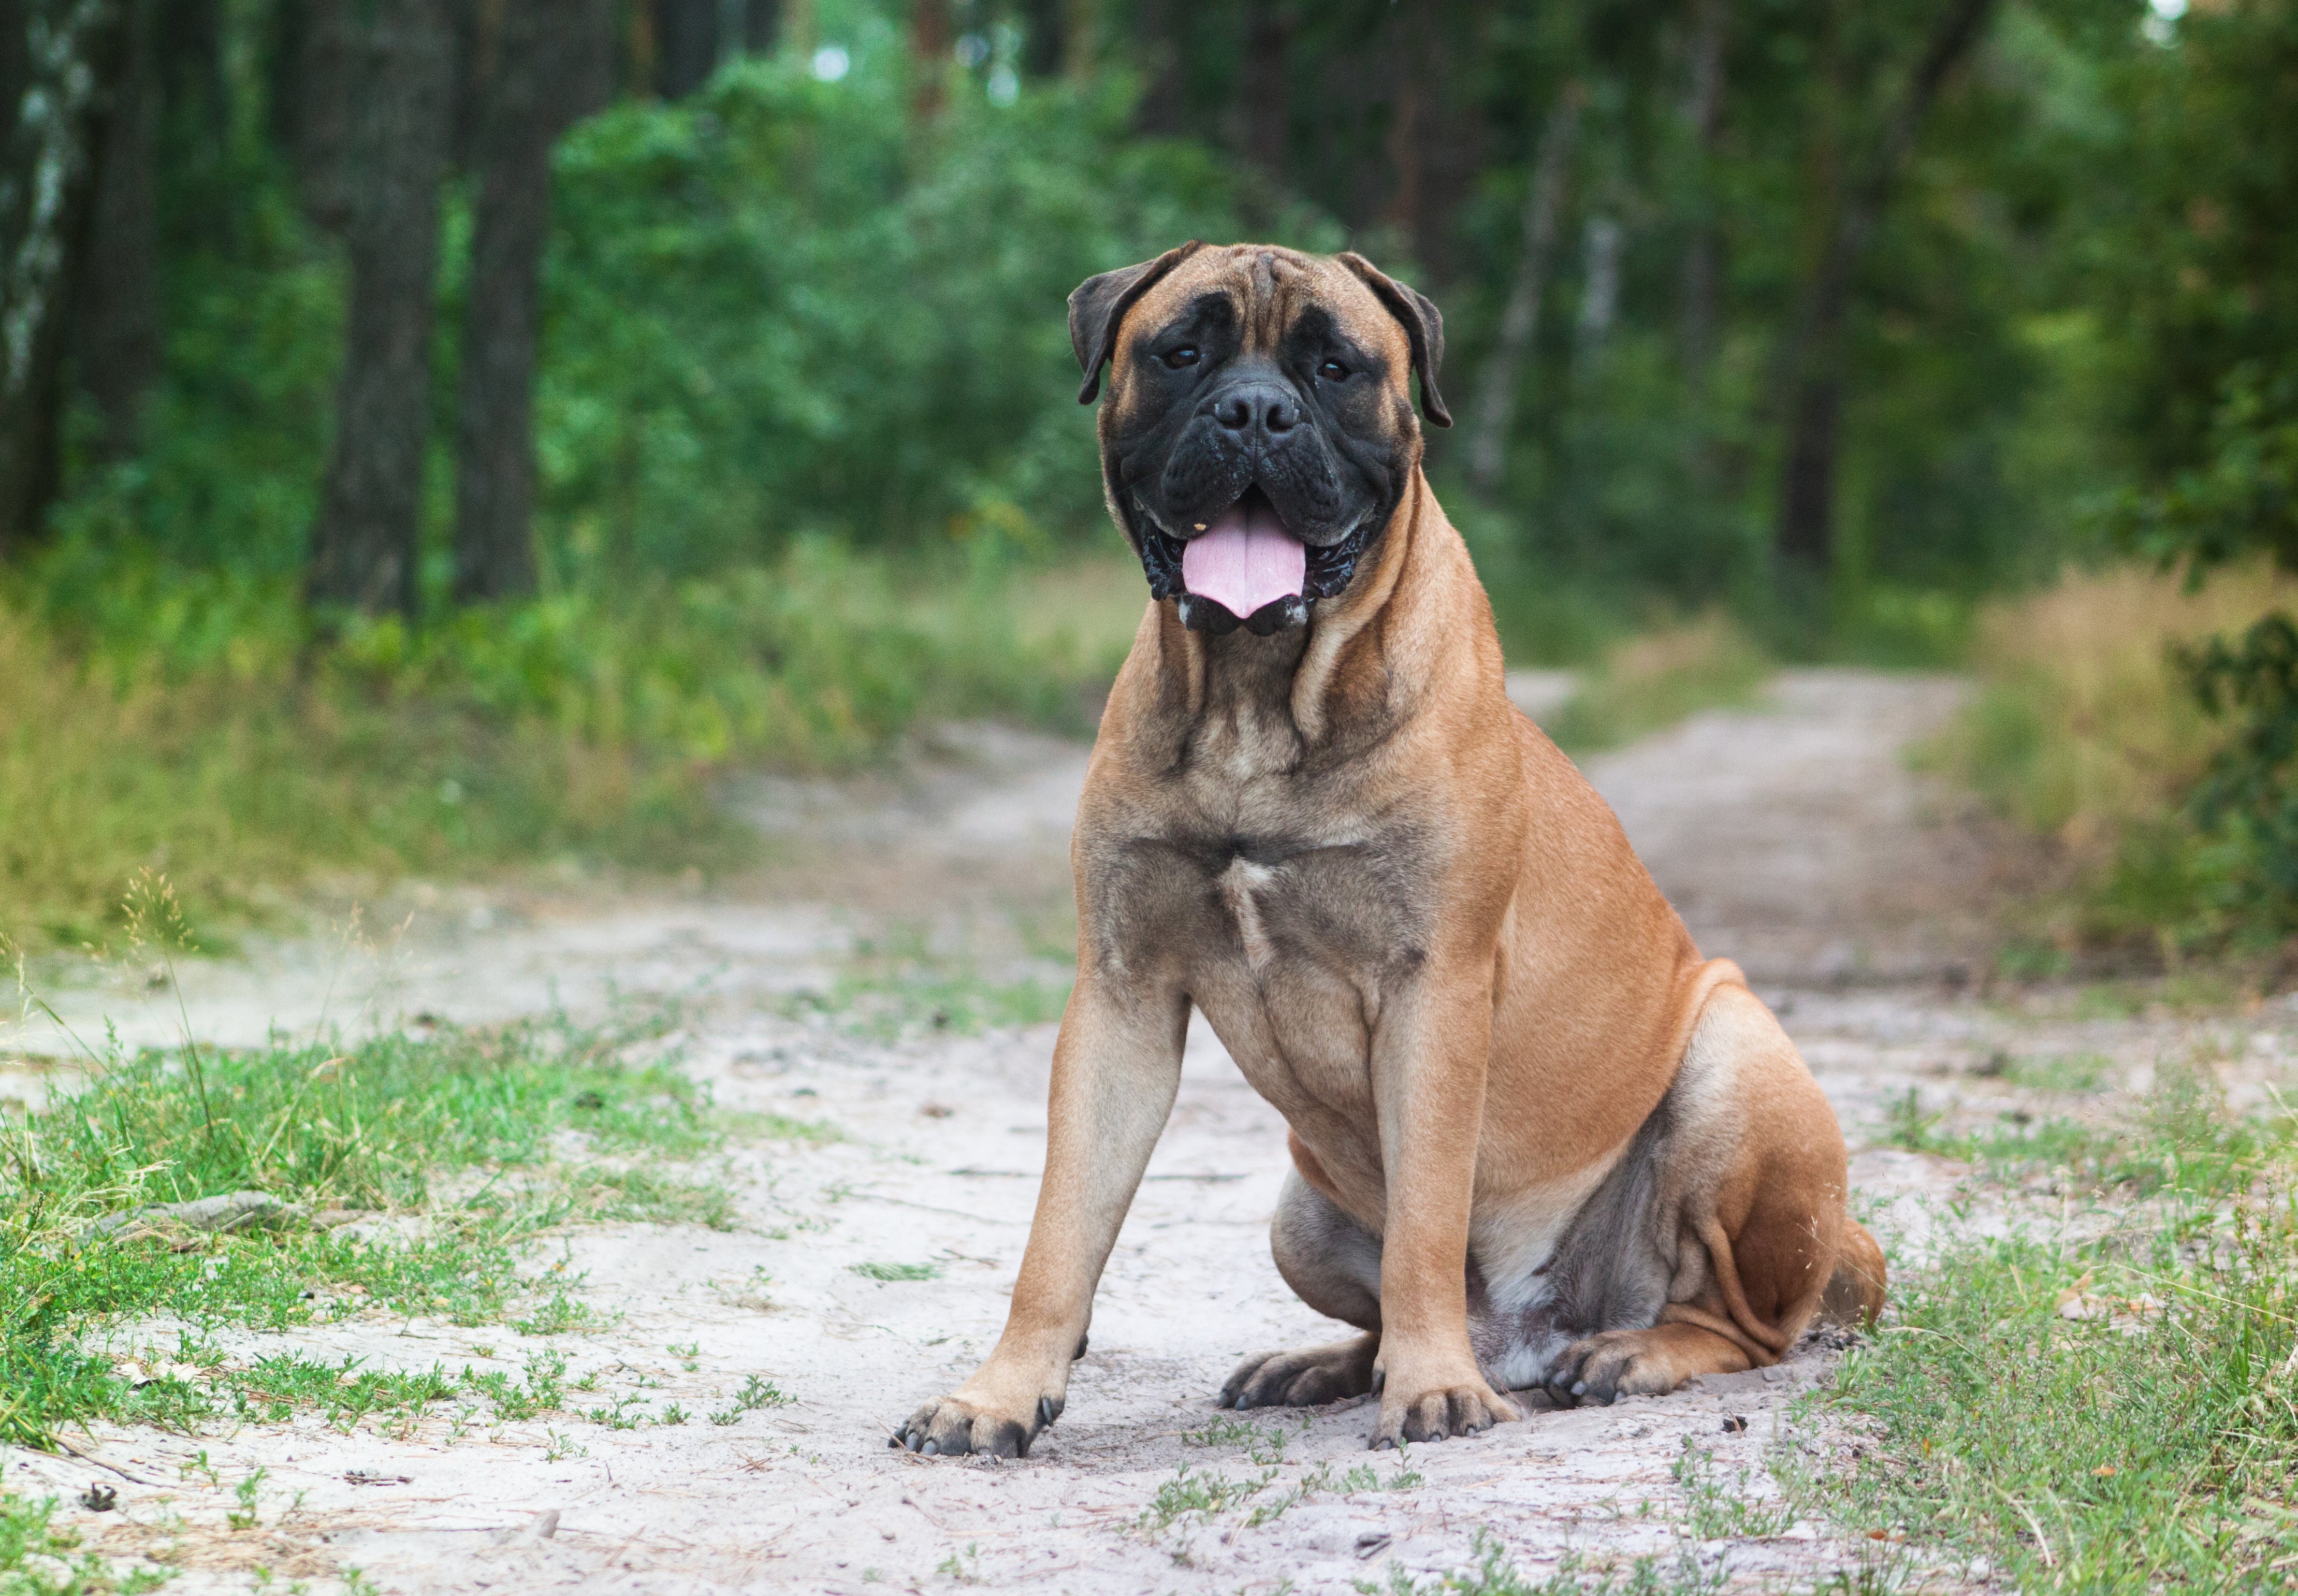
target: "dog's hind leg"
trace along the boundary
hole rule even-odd
[[[1320,1312],[1358,1327],[1364,1334],[1331,1344],[1252,1356],[1239,1365],[1222,1388],[1219,1405],[1241,1410],[1269,1406],[1310,1406],[1369,1392],[1379,1346],[1381,1240],[1307,1181],[1296,1167],[1287,1178],[1271,1228],[1271,1250],[1280,1273],[1305,1303]]]
[[[1870,1319],[1882,1303],[1881,1253],[1846,1213],[1846,1151],[1833,1111],[1775,1019],[1744,986],[1734,980],[1718,984],[1707,999],[1667,1104],[1674,1123],[1655,1155],[1656,1208],[1675,1261],[1665,1302],[1651,1327],[1609,1327],[1566,1348],[1548,1373],[1549,1390],[1560,1401],[1608,1402],[1618,1395],[1662,1393],[1699,1374],[1732,1372],[1779,1362],[1810,1322],[1841,1273],[1851,1278],[1831,1294]]]

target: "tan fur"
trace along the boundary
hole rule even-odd
[[[1400,506],[1341,598],[1319,602],[1294,657],[1183,629],[1170,602],[1152,604],[1115,684],[1092,757],[1073,848],[1080,914],[1079,979],[1055,1048],[1047,1162],[1035,1224],[1000,1344],[955,1394],[927,1405],[902,1433],[936,1451],[1019,1450],[1060,1410],[1095,1286],[1178,1085],[1182,1035],[1193,1004],[1286,1121],[1306,1202],[1377,1247],[1376,1308],[1318,1302],[1313,1246],[1286,1270],[1326,1311],[1376,1321],[1376,1441],[1457,1434],[1515,1415],[1470,1346],[1473,1256],[1537,1311],[1536,1262],[1565,1234],[1667,1097],[1676,1130],[1657,1181],[1650,1243],[1670,1249],[1659,1320],[1585,1336],[1550,1364],[1611,1392],[1666,1390],[1693,1375],[1776,1362],[1820,1310],[1871,1319],[1882,1302],[1879,1250],[1845,1212],[1845,1149],[1833,1113],[1774,1019],[1728,962],[1706,960],[1637,859],[1614,816],[1570,762],[1509,702],[1489,608],[1465,548],[1419,471],[1404,330],[1343,265],[1252,245],[1185,260],[1126,313],[1101,423],[1106,445],[1135,402],[1127,350],[1194,294],[1233,294],[1250,338],[1271,344],[1307,305],[1385,353],[1396,426],[1413,467]],[[1265,1360],[1238,1372],[1257,1392],[1362,1389],[1364,1338]],[[1202,888],[1161,862],[1165,839],[1280,836],[1291,840],[1274,864],[1239,857]],[[1289,677],[1251,678],[1245,661],[1289,660]],[[1393,938],[1376,900],[1398,894]]]

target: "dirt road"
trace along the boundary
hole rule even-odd
[[[342,955],[326,1014],[366,1022],[422,1012],[480,1021],[558,997],[580,1008],[623,992],[697,990],[686,1042],[722,1104],[833,1126],[837,1140],[743,1145],[726,1168],[745,1220],[731,1233],[624,1225],[568,1234],[564,1261],[613,1324],[553,1341],[629,1428],[569,1414],[451,1439],[444,1419],[401,1439],[302,1422],[194,1437],[103,1432],[94,1450],[153,1484],[120,1483],[122,1513],[86,1527],[119,1537],[167,1516],[219,1526],[227,1493],[178,1482],[180,1464],[202,1449],[226,1482],[267,1468],[266,1491],[302,1504],[258,1532],[195,1537],[182,1590],[246,1589],[256,1564],[322,1579],[355,1567],[384,1591],[855,1592],[985,1587],[1063,1592],[1331,1592],[1463,1566],[1498,1548],[1536,1580],[1564,1558],[1657,1559],[1662,1582],[1804,1583],[1891,1553],[1777,1512],[1768,1449],[1801,1446],[1823,1468],[1835,1435],[1790,1409],[1834,1355],[1808,1346],[1785,1367],[1600,1410],[1535,1411],[1483,1437],[1374,1456],[1362,1451],[1370,1414],[1354,1404],[1235,1423],[1209,1400],[1240,1355],[1335,1333],[1285,1291],[1268,1257],[1266,1228],[1285,1166],[1283,1129],[1200,1023],[1191,1033],[1178,1105],[1112,1261],[1065,1415],[1025,1462],[926,1460],[886,1446],[888,1426],[964,1376],[995,1340],[1013,1286],[1041,1163],[1051,1027],[872,1042],[821,1008],[794,1018],[789,994],[824,988],[896,929],[990,984],[1042,969],[1066,900],[1062,856],[1083,751],[1018,733],[965,731],[906,777],[860,787],[773,783],[740,800],[784,840],[778,862],[735,897],[591,907],[469,892],[401,898],[394,939]],[[1959,992],[1985,855],[1901,757],[1953,709],[1953,682],[1832,670],[1788,673],[1757,708],[1704,715],[1589,767],[1709,953],[1736,955],[1781,1010],[1860,1148],[1910,1087],[1966,1115],[2032,1102],[1998,1058],[2082,1054],[2135,1081],[2163,1049],[2197,1041],[2286,1068],[2286,1013],[2207,1025],[1988,1005]],[[293,1336],[219,1337],[244,1358],[281,1344],[382,1365],[517,1369],[540,1337],[373,1316]],[[304,944],[183,972],[194,1026],[213,1036],[317,1023],[319,953]],[[1860,1203],[1904,1262],[1958,1171],[1914,1154],[1868,1147],[1854,1160]],[[163,1034],[177,1022],[123,972],[64,995],[75,1025],[107,1011]],[[13,1488],[82,1489],[85,1463],[16,1452],[4,1460]],[[789,1399],[740,1409],[733,1397],[755,1376]],[[169,1327],[153,1323],[121,1342],[173,1344]]]

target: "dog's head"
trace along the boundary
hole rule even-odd
[[[1112,511],[1141,558],[1154,598],[1178,597],[1184,624],[1218,634],[1243,624],[1260,634],[1305,624],[1310,603],[1344,591],[1368,544],[1388,525],[1419,463],[1423,444],[1410,393],[1417,374],[1424,413],[1433,425],[1451,425],[1434,381],[1443,346],[1441,315],[1429,301],[1352,252],[1327,259],[1262,244],[1205,247],[1193,242],[1145,263],[1090,277],[1070,296],[1070,329],[1085,378],[1079,401],[1093,402],[1106,363],[1111,374],[1098,423],[1105,486]]]

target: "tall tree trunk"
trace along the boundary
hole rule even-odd
[[[1060,69],[1063,79],[1075,86],[1090,82],[1099,68],[1103,48],[1104,9],[1102,0],[1063,0],[1062,34]]]
[[[548,233],[550,155],[555,140],[573,120],[602,103],[612,42],[613,0],[505,0],[484,54],[492,66],[480,85],[484,109],[475,133],[471,161],[477,195],[459,381],[454,593],[459,601],[491,600],[529,595],[537,584],[532,524],[534,488],[533,396],[540,327],[541,271]]]
[[[1424,231],[1425,144],[1428,120],[1430,36],[1440,22],[1430,15],[1426,0],[1410,0],[1395,7],[1390,23],[1395,84],[1385,146],[1391,184],[1385,219],[1416,242]]]
[[[356,108],[365,89],[356,79],[360,36],[353,0],[305,0],[279,7],[280,37],[269,104],[275,141],[287,154],[305,214],[321,229],[341,236],[351,224],[354,182],[351,173]]]
[[[910,0],[909,30],[912,82],[911,118],[913,126],[922,126],[938,117],[946,101],[946,79],[954,43],[949,0]]]
[[[1724,125],[1726,50],[1730,30],[1731,0],[1695,0],[1696,13],[1684,112],[1695,149],[1696,212],[1682,267],[1682,371],[1687,393],[1696,410],[1703,401],[1719,317],[1721,236],[1715,214],[1714,164]]]
[[[818,41],[814,0],[784,0],[779,9],[778,22],[781,46],[802,59],[808,59],[814,54]]]
[[[0,21],[0,555],[37,533],[59,481],[58,438],[64,340],[80,253],[98,119],[120,70],[120,15],[112,0],[17,0]]]
[[[656,89],[664,99],[681,100],[707,84],[721,56],[720,0],[649,0],[655,44]]]
[[[1480,376],[1468,453],[1470,482],[1486,498],[1497,492],[1505,476],[1507,443],[1513,421],[1520,375],[1536,331],[1547,271],[1558,231],[1584,94],[1577,81],[1566,84],[1545,121],[1522,219],[1522,249],[1492,351]]]
[[[135,452],[140,442],[142,409],[159,373],[161,348],[159,278],[158,166],[163,104],[158,45],[160,0],[126,0],[120,81],[101,135],[85,264],[76,296],[73,353],[79,384],[94,401],[103,429],[100,446],[107,459],[122,459]]]
[[[434,317],[440,195],[451,135],[454,66],[449,0],[368,0],[355,40],[347,239],[351,277],[346,354],[336,407],[335,443],[325,479],[306,584],[312,602],[412,614],[415,606],[421,482],[430,418],[430,347]]]
[[[1161,137],[1182,137],[1188,129],[1187,59],[1184,45],[1193,9],[1193,0],[1137,0],[1133,9],[1133,54],[1144,79],[1144,90],[1136,112],[1137,124],[1144,134]]]
[[[1784,565],[1823,577],[1831,566],[1842,401],[1847,380],[1844,328],[1857,266],[1877,227],[1927,114],[1950,73],[1975,45],[1996,0],[1948,0],[1886,127],[1865,177],[1848,193],[1802,295],[1788,364],[1792,386],[1775,532],[1775,548]]]
[[[1246,14],[1246,54],[1240,83],[1243,98],[1239,120],[1244,155],[1275,182],[1284,184],[1289,173],[1290,103],[1286,56],[1295,23],[1287,0],[1251,0]]]
[[[779,44],[783,20],[781,0],[744,0],[740,53],[754,57],[766,57],[773,54]]]

